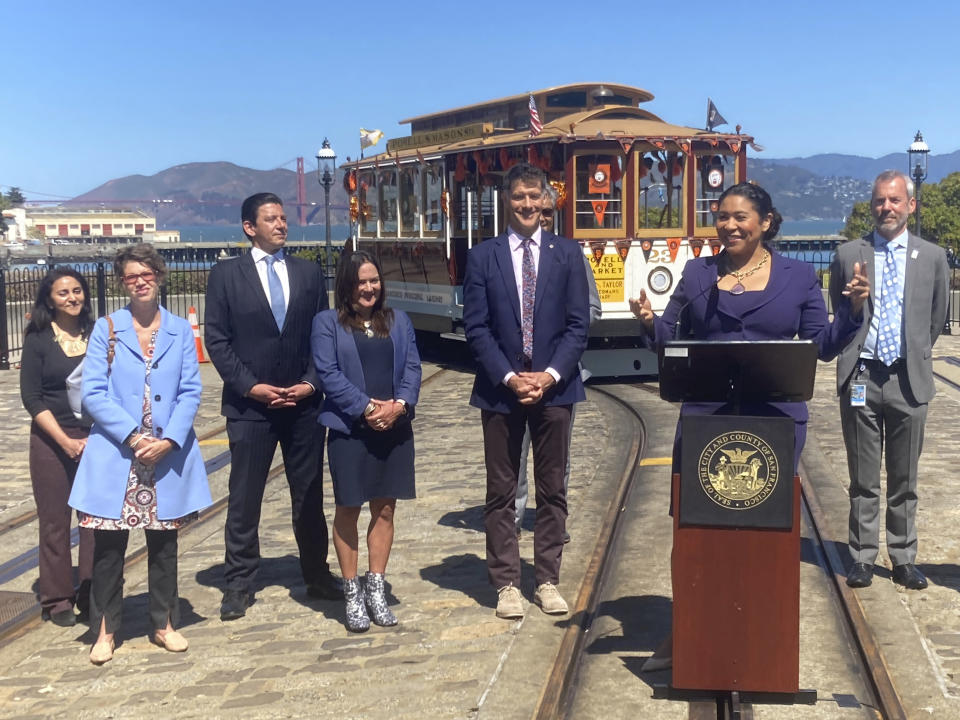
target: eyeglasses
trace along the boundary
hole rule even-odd
[[[123,284],[130,286],[136,285],[139,280],[142,280],[146,283],[152,283],[156,278],[156,273],[152,271],[147,271],[137,274],[131,274],[120,277]]]
[[[548,218],[553,217],[554,213],[554,209],[550,208],[548,209],[542,209],[541,211],[541,215]]]

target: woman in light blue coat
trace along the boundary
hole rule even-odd
[[[184,652],[189,644],[174,628],[180,618],[177,585],[177,529],[212,502],[203,460],[192,425],[202,395],[193,331],[187,322],[159,307],[159,290],[166,272],[164,260],[150,245],[142,244],[119,250],[113,267],[131,301],[126,307],[98,320],[91,336],[83,370],[83,406],[94,421],[70,497],[70,505],[79,511],[81,526],[95,529],[94,565],[91,592],[91,627],[100,629],[89,660],[98,666],[113,658],[114,635],[122,619],[123,562],[130,529],[146,530],[150,615],[154,630],[151,640],[169,651]]]

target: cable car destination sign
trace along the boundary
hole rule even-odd
[[[433,145],[443,145],[464,140],[473,139],[492,134],[494,130],[493,124],[488,122],[482,122],[418,133],[409,136],[389,140],[387,144],[387,152],[393,154],[399,151]]]

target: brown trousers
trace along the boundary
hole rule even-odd
[[[534,471],[536,510],[534,533],[534,556],[536,585],[546,582],[558,583],[567,511],[564,475],[567,457],[571,406],[544,406],[539,404],[528,407],[520,406],[509,414],[481,411],[487,484],[485,508],[486,550],[489,580],[496,589],[510,584],[519,587],[521,578],[520,558],[515,525],[515,507],[522,443],[525,430],[529,425],[534,456]]]
[[[87,598],[77,597],[74,584],[70,537],[72,514],[67,502],[79,462],[68,457],[54,440],[33,422],[31,429],[29,448],[29,462],[32,485],[38,516],[39,546],[39,573],[38,592],[42,608],[50,614],[71,609],[75,603],[84,611],[88,606]],[[86,590],[92,576],[94,539],[92,529],[79,529],[79,545],[78,580]],[[79,439],[87,436],[88,430],[64,426],[63,431],[72,438]]]

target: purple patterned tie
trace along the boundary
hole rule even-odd
[[[521,244],[523,249],[521,274],[522,278],[522,332],[523,352],[528,364],[532,361],[533,345],[533,320],[536,284],[536,271],[530,246],[532,239],[524,238]]]

